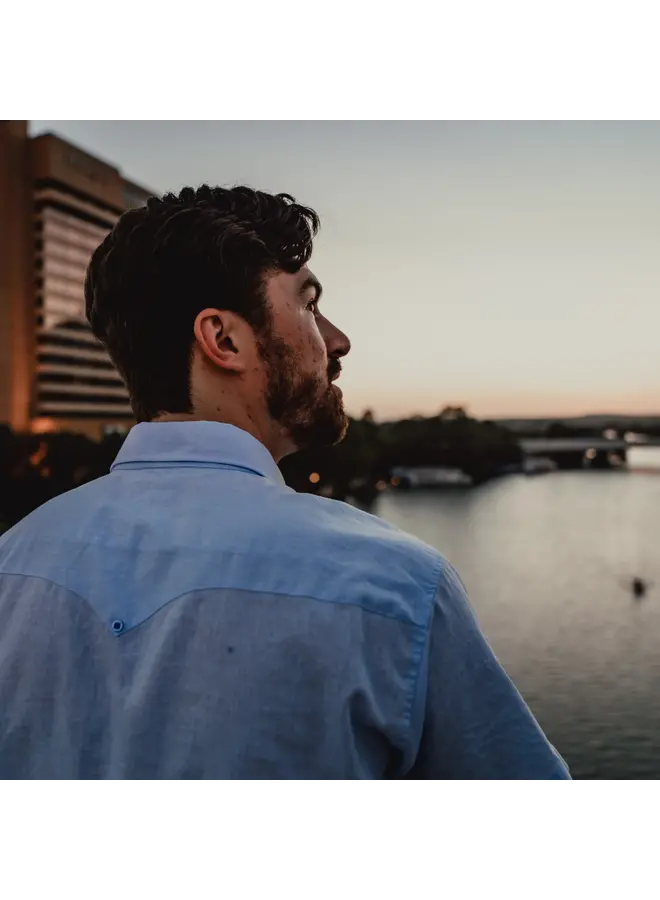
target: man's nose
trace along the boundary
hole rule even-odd
[[[326,343],[327,351],[329,357],[340,358],[345,357],[350,351],[351,347],[351,343],[347,335],[335,326],[328,322],[327,324]]]

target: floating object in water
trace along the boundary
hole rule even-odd
[[[631,587],[634,597],[639,598],[643,597],[646,594],[647,586],[646,582],[642,579],[638,577],[632,579]]]

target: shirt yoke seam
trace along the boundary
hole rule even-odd
[[[192,594],[205,591],[234,591],[253,594],[309,600],[339,606],[348,606],[360,609],[366,612],[419,629],[426,630],[427,625],[416,621],[371,608],[358,602],[333,600],[315,596],[310,594],[297,594],[280,591],[256,590],[248,588],[238,588],[219,585],[209,585],[202,587],[195,587],[184,591],[168,599],[144,619],[122,632],[127,633],[134,630],[151,619],[167,606],[176,601]],[[71,588],[55,580],[45,576],[15,572],[0,571],[0,578],[4,576],[19,578],[33,578],[62,589],[89,606],[100,621],[105,622],[98,613],[89,599]]]

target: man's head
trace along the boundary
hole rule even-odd
[[[229,189],[204,187],[151,199],[146,207],[126,212],[91,258],[85,285],[86,314],[93,331],[104,344],[127,385],[137,421],[184,418],[226,421],[248,430],[265,443],[277,458],[304,447],[337,442],[344,436],[347,422],[340,392],[331,382],[340,374],[340,359],[351,349],[348,339],[319,312],[320,284],[307,267],[319,221],[315,212],[296,203],[288,194],[271,195],[244,187]]]

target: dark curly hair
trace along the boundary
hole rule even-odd
[[[196,315],[207,306],[230,311],[242,316],[260,334],[266,333],[270,320],[263,289],[265,275],[272,271],[296,272],[309,260],[320,220],[313,210],[300,205],[288,194],[273,195],[241,186],[229,189],[204,185],[149,199],[145,207],[126,211],[90,259],[85,282],[86,316],[95,335],[106,347],[113,362],[126,383],[137,422],[150,420],[162,412],[191,413],[190,368]]]

